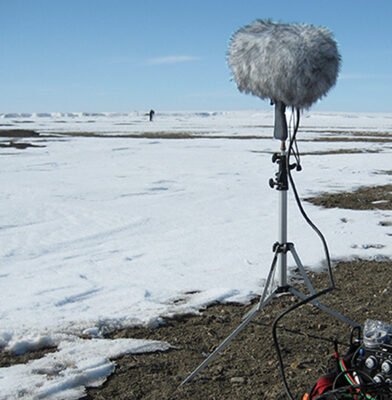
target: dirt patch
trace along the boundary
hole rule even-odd
[[[21,150],[32,147],[46,147],[42,145],[38,145],[22,141],[18,141],[18,139],[29,138],[36,138],[40,136],[40,134],[34,130],[22,129],[0,129],[0,138],[15,138],[15,140],[10,140],[9,142],[3,141],[0,144],[0,148],[12,148],[16,149]]]
[[[392,138],[392,133],[389,131],[365,131],[361,130],[339,129],[324,129],[312,128],[307,127],[299,129],[304,132],[318,133],[322,133],[341,136],[343,135],[355,137],[377,137],[375,138],[381,137]]]
[[[275,300],[257,315],[255,319],[230,345],[227,349],[190,383],[179,388],[181,382],[240,322],[251,306],[227,305],[216,305],[209,308],[200,316],[179,318],[166,321],[166,325],[156,329],[126,329],[113,333],[111,337],[145,338],[168,341],[174,346],[170,352],[123,357],[117,361],[116,371],[100,389],[89,389],[84,400],[123,399],[170,399],[175,400],[234,399],[238,400],[261,399],[285,399],[271,333],[271,325],[275,317],[294,302],[292,296],[283,296]],[[339,347],[343,353],[349,341],[351,327],[307,304],[283,319],[278,333],[289,384],[297,398],[324,373],[333,350],[332,338],[336,338],[343,344]],[[390,294],[392,262],[376,262],[359,260],[351,263],[339,263],[335,269],[335,278],[340,289],[325,296],[321,301],[360,323],[370,318],[392,321]],[[311,274],[317,286],[326,286],[326,274]]]
[[[384,186],[363,187],[353,192],[333,193],[324,193],[317,197],[306,198],[305,200],[310,202],[315,205],[327,208],[342,208],[360,210],[378,209],[383,210],[392,210],[392,185],[382,185]]]
[[[0,137],[16,137],[20,138],[33,137],[38,137],[39,133],[33,130],[23,129],[0,129]]]
[[[392,175],[392,170],[382,170],[375,172],[376,174],[385,175]]]
[[[36,145],[31,143],[23,142],[17,142],[11,141],[8,143],[0,143],[0,148],[14,148],[20,150],[24,150],[24,149],[33,147],[34,148],[38,148],[47,147],[43,145]]]
[[[110,134],[90,132],[62,132],[52,133],[48,132],[43,136],[47,138],[72,137],[94,138],[111,139],[156,139],[154,140],[163,139],[209,139],[207,140],[220,139],[245,140],[267,140],[272,138],[270,136],[250,135],[240,135],[236,136],[230,135],[215,135],[211,136],[209,132],[198,132],[186,131],[182,132],[159,131],[155,132],[141,132],[117,134]]]
[[[4,351],[0,353],[0,368],[7,367],[19,364],[24,364],[32,360],[39,359],[43,357],[44,355],[57,350],[54,346],[49,348],[45,348],[29,352],[21,355],[17,355]]]
[[[301,153],[301,156],[314,155],[334,155],[353,154],[374,153],[379,153],[380,151],[381,150],[367,149],[337,149],[335,150],[323,151],[305,152]]]
[[[311,140],[301,140],[304,141],[325,142],[358,142],[379,143],[392,143],[392,137],[327,137],[323,138],[319,137],[321,138],[315,138]]]
[[[353,154],[374,153],[378,153],[382,150],[368,149],[359,149],[353,148],[355,149],[341,149],[322,151],[305,152],[301,152],[301,157],[304,156],[315,155],[319,156],[330,155],[336,155]],[[254,150],[248,150],[252,153],[261,154],[271,154],[277,153],[272,151]]]

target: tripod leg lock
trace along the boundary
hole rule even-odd
[[[284,286],[280,286],[276,288],[275,293],[278,294],[289,293],[290,291],[290,285],[286,285]]]
[[[275,242],[273,245],[273,252],[279,254],[279,253],[283,253],[285,254],[290,251],[293,246],[293,243],[283,243]]]

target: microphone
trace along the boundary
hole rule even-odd
[[[275,105],[275,137],[285,141],[287,137],[287,126],[284,112],[286,106],[298,109],[307,109],[318,100],[327,94],[330,88],[335,85],[339,71],[341,58],[332,34],[327,28],[304,24],[293,24],[277,23],[270,20],[257,20],[252,23],[241,28],[231,38],[228,53],[228,63],[240,92],[252,94],[263,99],[270,99]]]

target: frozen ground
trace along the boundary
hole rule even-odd
[[[73,132],[102,134],[103,138],[71,137],[24,139],[46,147],[28,148],[23,151],[10,148],[0,149],[0,239],[0,289],[3,301],[0,306],[0,346],[6,350],[19,353],[50,345],[59,345],[59,351],[29,364],[0,369],[0,399],[25,398],[75,399],[81,396],[85,385],[99,385],[114,367],[108,359],[129,352],[165,350],[168,344],[127,341],[116,343],[101,338],[107,330],[134,325],[156,325],[162,317],[196,311],[214,301],[246,301],[259,293],[269,269],[272,256],[271,246],[277,239],[278,211],[278,193],[269,188],[268,181],[276,172],[270,154],[278,149],[278,143],[272,139],[271,126],[273,118],[271,113],[254,111],[219,113],[158,113],[154,122],[148,123],[144,114],[0,114],[0,129],[36,129],[40,134]],[[308,141],[299,143],[303,156],[303,172],[294,174],[302,198],[323,192],[352,190],[364,185],[383,185],[390,182],[392,142],[365,142]],[[321,209],[306,203],[306,210],[327,237],[333,259],[392,257],[392,213],[388,211],[359,211],[336,209]],[[304,115],[299,139],[391,136],[392,114],[310,114]],[[289,221],[289,240],[294,241],[304,265],[317,269],[323,264],[322,247],[298,214],[294,202],[290,198]],[[168,140],[161,137],[169,133],[201,134],[206,138]],[[123,138],[117,136],[159,131],[159,139]],[[318,154],[336,150],[359,151],[353,154]],[[231,140],[236,136],[253,136],[253,139]],[[208,139],[217,135],[230,137],[223,139]]]

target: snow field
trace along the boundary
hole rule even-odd
[[[19,128],[23,126],[44,132],[61,132],[87,118],[94,122],[79,123],[81,127],[110,136],[119,129],[126,134],[134,122],[137,131],[206,131],[206,139],[184,140],[68,137],[41,142],[42,138],[29,140],[47,146],[23,150],[0,149],[0,289],[4,300],[0,306],[0,347],[6,350],[20,353],[48,346],[58,346],[58,350],[28,364],[0,369],[0,399],[24,398],[75,399],[82,397],[85,385],[100,385],[113,370],[112,358],[129,352],[165,350],[169,344],[138,341],[113,341],[102,339],[104,333],[113,329],[137,325],[158,325],[163,317],[181,313],[195,313],[215,301],[248,301],[261,291],[272,260],[272,245],[278,238],[278,193],[268,187],[268,180],[277,172],[270,155],[279,148],[268,126],[271,115],[252,112],[195,114],[170,113],[148,125],[140,116],[110,114],[69,116],[56,114],[0,116]],[[359,187],[391,183],[391,176],[382,172],[390,169],[391,143],[299,142],[302,158],[303,172],[293,174],[302,198],[324,192],[353,190]],[[333,259],[376,258],[391,258],[392,213],[388,211],[360,211],[337,209],[322,209],[305,203],[306,211],[326,236]],[[303,119],[304,132],[299,132],[299,140],[329,135],[317,130],[346,130],[340,135],[349,136],[351,130],[375,132],[391,129],[391,115],[364,115],[318,114]],[[321,244],[298,213],[294,200],[289,196],[289,240],[293,241],[304,265],[314,269],[323,268],[323,256]],[[217,133],[232,136],[255,134],[261,136],[270,135],[271,139],[234,140],[209,138]],[[318,154],[342,149],[378,152],[349,154]]]

